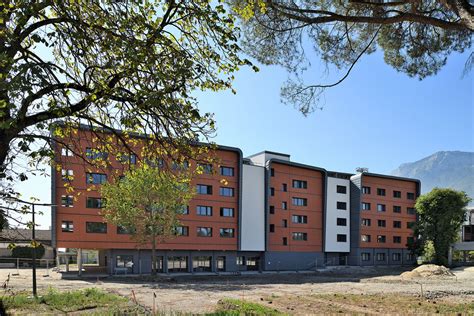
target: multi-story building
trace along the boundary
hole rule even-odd
[[[264,270],[309,270],[326,265],[347,265],[409,264],[415,262],[406,247],[408,239],[412,238],[411,223],[415,221],[414,204],[420,190],[420,184],[418,180],[367,173],[351,174],[330,171],[317,167],[292,162],[289,155],[267,151],[244,158],[240,149],[219,145],[208,152],[218,160],[208,168],[213,171],[196,175],[192,182],[197,190],[185,213],[180,218],[179,235],[158,244],[159,267],[162,272],[182,272]],[[53,246],[62,251],[82,253],[94,250],[98,253],[98,265],[111,273],[126,270],[131,273],[148,273],[151,269],[151,245],[136,243],[125,230],[105,222],[100,213],[103,202],[99,190],[101,183],[119,175],[141,158],[130,154],[108,158],[110,165],[101,168],[87,164],[87,159],[108,156],[107,152],[96,150],[93,135],[98,133],[83,126],[75,136],[73,144],[56,143],[56,162],[61,168],[52,168],[52,198],[53,202],[52,231]],[[78,152],[86,153],[86,162],[76,154]],[[139,153],[141,144],[137,142],[134,149]],[[189,168],[196,165],[191,160]],[[128,163],[123,165],[124,156]],[[74,187],[73,194],[68,187]]]

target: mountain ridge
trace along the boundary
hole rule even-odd
[[[392,175],[419,179],[422,183],[422,193],[428,192],[435,187],[447,187],[459,190],[465,191],[470,197],[474,199],[474,152],[458,151],[439,151],[414,162],[403,163],[396,169],[392,171]]]

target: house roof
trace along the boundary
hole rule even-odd
[[[32,230],[28,229],[3,229],[0,233],[0,241],[18,242],[25,241],[31,241],[32,237]],[[51,230],[35,230],[35,234],[36,240],[44,242],[51,242]]]

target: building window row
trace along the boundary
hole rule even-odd
[[[375,257],[376,261],[386,261],[386,254],[384,253],[376,253]],[[371,259],[371,253],[364,252],[362,253],[361,254],[361,260],[364,261],[370,261]],[[402,257],[402,254],[400,253],[392,253],[392,261],[401,261]],[[413,254],[406,254],[406,260],[408,261],[412,261],[414,257]]]
[[[361,242],[371,243],[371,235],[366,234],[362,234],[361,237]],[[377,243],[386,243],[386,236],[384,235],[377,235],[377,240],[376,238]],[[401,244],[402,240],[402,237],[400,236],[393,236],[392,241],[394,243]],[[413,242],[413,237],[407,237],[407,243]]]
[[[369,195],[371,194],[371,187],[367,186],[363,186],[362,189],[362,194]],[[377,188],[377,195],[380,196],[386,196],[386,189],[382,188]],[[401,191],[395,190],[393,190],[393,197],[396,198],[400,198],[403,196],[402,195]],[[407,192],[406,196],[408,200],[415,200],[415,193],[411,192]]]
[[[86,233],[94,233],[107,234],[107,223],[99,222],[86,222]],[[226,238],[233,238],[235,235],[235,228],[219,228],[220,237]],[[212,227],[197,227],[197,236],[202,237],[212,237]],[[61,221],[61,228],[62,232],[74,232],[74,226],[73,221]],[[181,236],[189,236],[189,226],[177,226],[175,229],[176,235]],[[117,226],[117,234],[131,234],[133,231],[122,226]]]
[[[213,207],[211,206],[207,206],[200,205],[196,206],[196,214],[200,216],[213,216]],[[235,212],[234,208],[222,207],[220,209],[220,216],[223,217],[234,217]]]
[[[202,195],[212,195],[213,193],[213,189],[212,185],[209,185],[199,184],[196,186],[197,194]],[[233,197],[235,194],[235,189],[230,187],[220,187],[219,190],[219,194],[220,196]]]
[[[371,210],[371,203],[366,202],[362,202],[361,207],[362,205],[362,210]],[[380,212],[386,212],[386,205],[384,204],[377,204],[377,211]],[[407,214],[411,215],[415,215],[416,213],[416,209],[412,207],[407,207]],[[398,206],[394,205],[393,208],[393,212],[396,213],[401,213],[401,206]]]

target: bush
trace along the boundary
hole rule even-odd
[[[17,246],[12,249],[12,257],[15,258],[27,258],[31,259],[33,257],[32,252],[33,247],[27,246]],[[40,245],[36,247],[36,258],[38,259],[42,258],[45,252],[45,248],[41,243]]]

